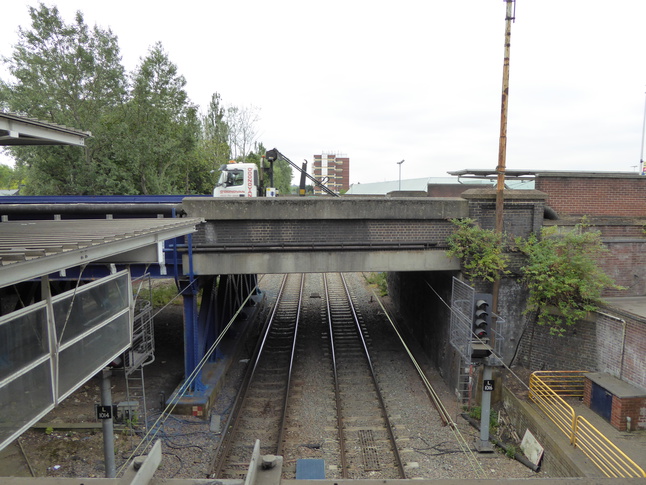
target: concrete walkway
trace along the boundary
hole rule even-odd
[[[580,400],[575,403],[569,402],[576,414],[581,416],[585,419],[639,466],[646,471],[646,430],[641,430],[629,432],[625,431],[619,431],[615,428],[606,420],[586,406]],[[584,453],[578,449],[580,457],[585,458]]]

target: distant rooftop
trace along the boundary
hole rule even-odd
[[[561,170],[543,170],[515,169],[513,170],[505,170],[505,181],[515,179],[532,180],[538,176],[543,177],[565,176],[574,177],[610,177],[614,178],[633,177],[642,177],[638,172],[599,171],[583,171]],[[446,172],[451,175],[457,176],[461,181],[478,179],[481,180],[496,180],[497,176],[496,170],[474,169],[462,169],[464,170]]]
[[[401,186],[399,180],[387,181],[382,182],[361,184],[361,183],[352,184],[346,194],[353,195],[384,195],[391,192],[400,191],[421,191],[426,192],[429,185],[454,185],[458,184],[471,185],[480,187],[485,186],[494,186],[497,180],[493,179],[468,177],[463,178],[457,177],[423,177],[425,178],[405,179],[401,179]],[[506,187],[512,189],[534,189],[534,179],[514,179],[512,180],[506,180]]]

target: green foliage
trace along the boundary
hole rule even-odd
[[[47,435],[51,435],[54,431],[53,427],[47,427],[45,430],[45,434]]]
[[[372,272],[365,276],[366,282],[370,285],[375,286],[379,291],[379,296],[387,296],[388,294],[387,281],[386,276],[387,276],[385,272],[376,273]]]
[[[93,133],[84,147],[63,146],[13,147],[7,149],[16,160],[16,185],[23,182],[26,186],[22,193],[26,195],[78,195],[198,193],[211,194],[217,175],[214,171],[230,157],[231,130],[225,120],[226,112],[217,93],[213,95],[207,115],[200,118],[197,106],[191,103],[185,90],[186,81],[164,51],[160,43],[153,45],[134,72],[127,75],[122,64],[117,38],[110,30],[87,26],[80,10],[70,24],[64,22],[57,8],[41,5],[29,8],[31,23],[29,28],[20,28],[18,41],[10,57],[1,58],[12,80],[0,80],[0,108]],[[236,143],[243,155],[254,144],[257,109],[228,108],[236,115]]]
[[[201,177],[200,185],[209,188],[205,193],[211,193],[220,175],[220,167],[229,161],[231,150],[228,143],[229,129],[224,119],[226,112],[222,104],[220,95],[215,92],[212,96],[207,113],[201,120],[201,128],[200,135],[196,152],[196,161],[195,166],[200,167],[194,177],[195,178]]]
[[[167,304],[177,296],[179,290],[177,288],[174,281],[164,281],[159,284],[155,285],[152,290],[152,304],[154,308],[159,308],[164,306]],[[182,304],[182,298],[177,298],[172,302],[178,305]]]
[[[110,121],[110,130],[105,141],[122,140],[120,144],[113,144],[107,155],[108,160],[114,163],[114,174],[123,173],[129,175],[127,180],[113,179],[121,189],[138,194],[162,194],[200,191],[204,188],[191,179],[192,170],[200,127],[197,115],[197,108],[191,104],[184,89],[186,81],[177,71],[177,66],[170,61],[161,44],[157,43],[151,49],[134,73],[131,99],[116,111]]]
[[[69,24],[64,23],[57,8],[39,4],[38,8],[30,7],[31,29],[20,28],[18,41],[11,56],[2,60],[15,82],[0,81],[0,96],[3,108],[33,117],[95,133],[101,130],[100,123],[105,113],[117,106],[123,101],[126,93],[125,71],[121,63],[117,39],[110,30],[103,30],[98,27],[88,28],[81,13],[77,12],[74,21]],[[101,187],[102,166],[94,156],[97,148],[94,139],[88,139],[86,147],[13,147],[9,150],[16,159],[17,168],[28,167],[26,194],[95,194]]]
[[[563,335],[565,328],[584,318],[588,312],[596,310],[601,300],[602,291],[606,288],[622,289],[613,280],[598,267],[598,260],[607,250],[603,244],[599,232],[589,230],[585,224],[580,224],[571,230],[560,230],[556,226],[543,229],[541,236],[531,235],[526,239],[516,238],[517,248],[527,256],[527,264],[521,268],[523,279],[530,292],[526,311],[537,311],[537,324],[547,325],[553,335]]]
[[[447,253],[460,259],[462,266],[462,272],[468,280],[475,280],[479,279],[491,282],[499,279],[500,275],[506,273],[507,260],[503,252],[503,235],[492,230],[483,229],[476,224],[474,220],[468,218],[459,220],[453,218],[452,223],[456,226],[456,230],[447,239],[449,247]]]
[[[514,445],[510,445],[506,447],[505,453],[508,458],[515,458],[516,454],[520,453],[522,451],[521,450],[518,446]]]
[[[12,189],[16,189],[20,186],[22,179],[22,171],[18,169],[2,164],[0,164],[0,189],[8,190]]]
[[[490,430],[492,434],[495,434],[497,428],[499,423],[498,424],[497,414],[492,410],[490,411],[489,424]],[[473,406],[469,411],[469,416],[473,419],[479,421],[481,420],[481,416],[482,410],[480,406]]]

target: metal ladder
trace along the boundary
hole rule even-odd
[[[151,301],[136,299],[135,314],[133,322],[133,342],[131,348],[124,353],[124,369],[126,385],[126,402],[122,404],[122,411],[126,422],[130,428],[141,427],[147,432],[147,410],[144,374],[144,366],[154,360],[154,330],[152,314],[152,306]]]
[[[459,361],[458,380],[456,390],[457,398],[459,403],[469,406],[471,398],[472,376],[473,368],[470,362],[466,361],[462,356]]]
[[[125,403],[123,411],[126,424],[132,429],[141,426],[147,431],[147,411],[145,391],[144,370],[144,366],[139,366],[130,373],[126,370],[126,394],[127,404]]]

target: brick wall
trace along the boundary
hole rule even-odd
[[[436,243],[442,247],[446,246],[445,240],[455,228],[448,220],[355,220],[273,220],[269,221],[247,220],[227,220],[225,221],[209,221],[201,226],[193,239],[196,245],[205,244],[243,244],[247,245],[267,243],[279,244],[284,243],[322,243],[339,244],[358,243],[423,242]]]
[[[646,213],[646,177],[632,174],[577,174],[576,176],[537,174],[535,188],[548,194],[547,204],[561,215],[582,215],[624,217],[643,217]]]
[[[561,432],[557,427],[528,403],[521,401],[509,389],[503,388],[503,405],[515,429],[522,433],[528,428],[545,450],[541,464],[541,471],[551,477],[583,477],[590,476],[589,469],[594,466],[583,468],[579,466],[579,460],[571,458],[570,454],[574,454],[574,448],[564,449],[554,437],[560,436]]]
[[[631,429],[646,429],[646,413],[642,414],[642,409],[646,410],[646,397],[620,398],[613,395],[612,406],[612,410],[610,423],[615,428],[622,431],[627,429],[627,417],[631,417]]]
[[[618,297],[641,296],[646,295],[646,234],[644,230],[646,220],[630,218],[618,218],[611,220],[601,217],[592,217],[587,219],[586,223],[590,225],[593,230],[599,231],[608,252],[602,255],[598,262],[600,268],[613,279],[615,283],[624,288],[619,290],[615,289],[606,289],[602,296],[607,297]],[[579,222],[579,218],[550,221],[545,225],[556,225],[560,227],[572,227]]]
[[[586,370],[592,372],[604,372],[638,387],[646,389],[646,319],[612,308],[605,308],[603,312],[617,316],[625,321],[625,333],[623,322],[605,315],[593,314],[590,321],[581,321],[567,329],[563,337],[549,335],[549,328],[532,324],[526,328],[519,345],[518,359],[521,364],[532,371],[539,370]]]
[[[521,236],[525,237],[531,233],[540,232],[543,223],[545,206],[544,201],[545,195],[533,190],[505,190],[503,226],[504,232],[511,236]],[[495,226],[496,216],[496,189],[469,189],[462,193],[462,197],[469,201],[469,217],[478,221],[483,228],[492,230]]]

